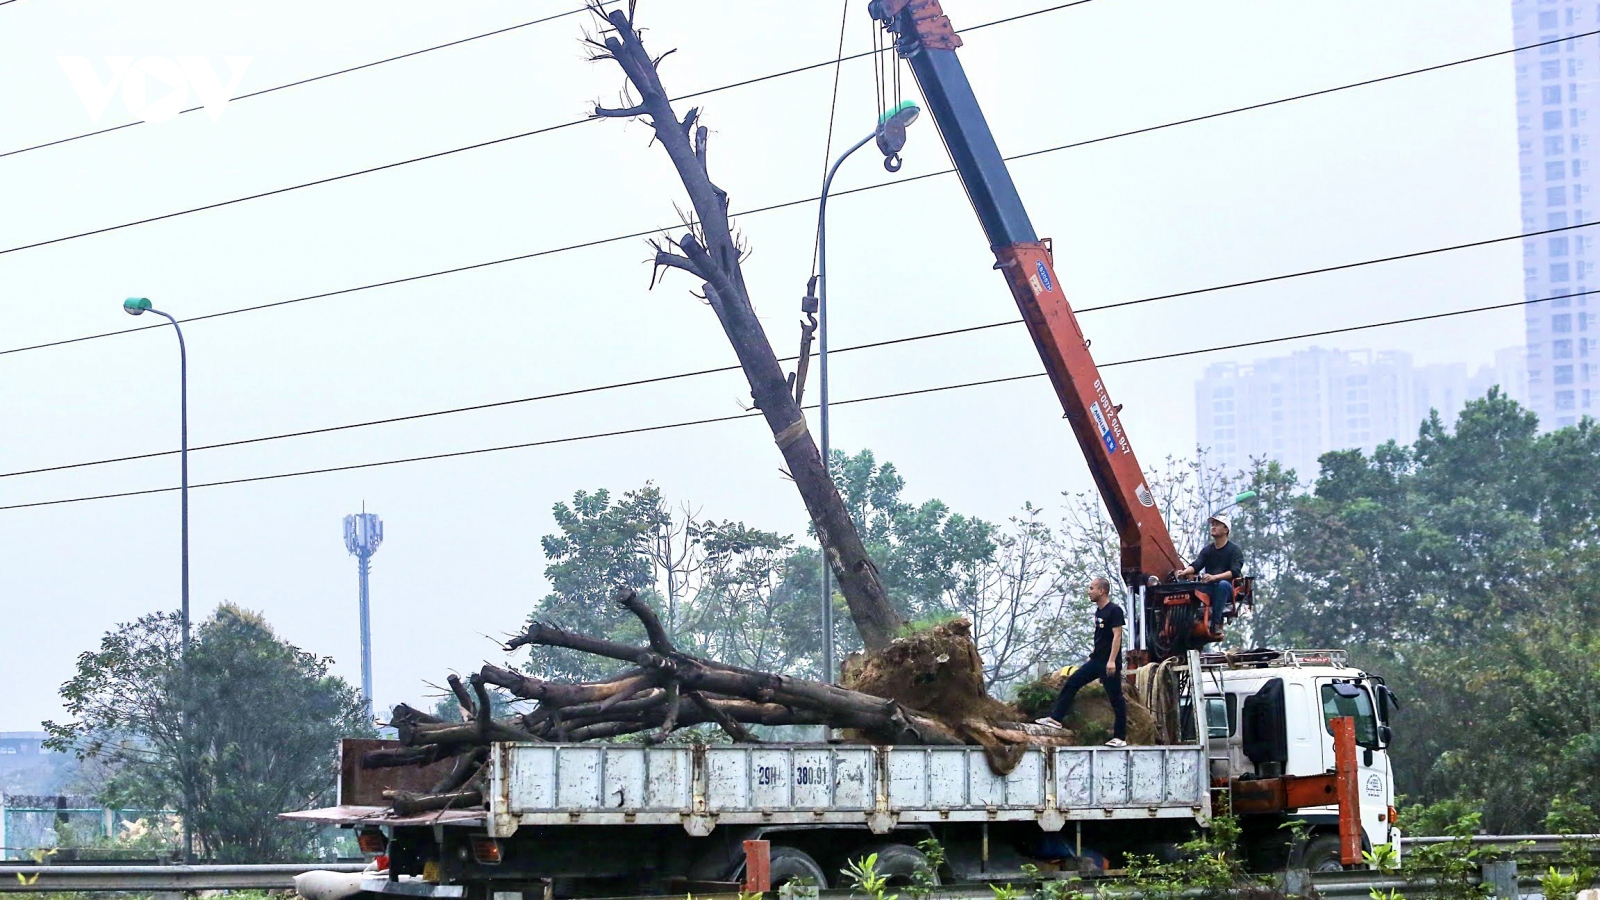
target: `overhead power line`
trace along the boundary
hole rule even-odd
[[[281,307],[522,261],[658,234],[664,227],[652,228],[505,257],[297,297],[236,308],[180,319],[183,324]],[[0,350],[0,356],[50,348],[164,327],[163,323],[113,330]],[[1229,114],[1217,113],[1209,116],[1189,119],[1035,151],[1030,151],[1005,158],[1011,161],[1082,146]],[[1550,229],[1545,231],[1530,232],[1311,271],[1321,272],[1529,237],[1565,229]],[[950,174],[954,169],[943,170],[832,192],[837,197],[879,189]],[[812,196],[734,212],[735,217],[744,217],[816,202],[818,197]],[[1236,108],[1236,113],[1295,99],[1285,98],[1271,103]],[[1312,273],[1304,272],[1265,279],[1274,280]],[[1300,97],[1324,94],[1339,89],[1329,89]],[[1129,302],[1147,302],[1160,297]],[[1260,282],[1239,282],[1238,286]],[[1204,291],[1221,289],[1214,287],[1199,290]],[[1369,81],[1346,87],[1373,83]]]
[[[309,188],[537,135],[549,133],[589,122],[600,121],[602,117],[591,116],[515,134],[345,173],[163,214],[3,249],[0,255],[8,254],[120,230]],[[1494,58],[1598,34],[1599,29],[1566,37],[1540,42],[1277,99],[1015,155],[1005,159],[1014,160],[1156,131],[1335,93]],[[671,98],[676,101],[705,95],[831,64],[835,59]],[[967,28],[964,32],[1084,3],[1090,0],[1074,2]],[[901,183],[949,173],[954,170],[944,170],[888,183]]]
[[[508,399],[234,440],[192,447],[192,451],[211,450],[485,410],[666,382],[739,370],[736,364],[629,380]],[[1592,222],[1340,264],[1085,307],[1075,310],[1078,315],[1239,288],[1352,269],[1590,227],[1600,223]],[[919,334],[848,346],[831,351],[837,353],[877,348],[1022,324],[1021,318]],[[178,451],[165,450],[9,472],[0,472],[0,478],[37,474],[147,459],[171,455]],[[797,356],[786,356],[780,362],[796,361]]]
[[[307,295],[179,319],[182,324],[265,310],[463,272],[658,234],[661,229],[657,228],[513,256]],[[1527,232],[1306,270],[1120,302],[1109,306],[1080,309],[1080,313],[1102,308],[1133,305],[1164,299],[1265,283],[1477,247],[1588,227],[1597,223],[1586,223],[1566,227]],[[45,349],[166,327],[165,322],[96,333],[0,350],[0,356]],[[835,197],[894,185],[931,176],[914,177],[832,192]],[[816,201],[814,197],[738,212],[736,216],[747,216]],[[947,174],[952,170],[945,170],[932,175]]]
[[[586,117],[432,153],[207,204],[21,245],[0,249],[0,256],[148,224],[341,181],[360,176],[553,132],[605,119],[591,115]],[[838,58],[685,94],[669,98],[674,102],[741,87],[838,63]],[[1070,2],[977,25],[961,30],[966,33],[994,25],[1018,20],[1087,3],[1092,0]],[[854,59],[867,54],[857,54],[844,59]]]
[[[533,20],[400,54],[363,63],[232,97],[226,102],[230,103],[261,96],[402,60],[541,24],[588,11],[587,7],[574,9]],[[69,143],[145,124],[140,120],[78,134],[37,144],[0,152],[2,158]],[[1028,16],[1089,2],[1091,0],[1077,0],[1035,12],[992,21],[966,30],[970,31]],[[179,110],[178,115],[200,111],[203,105]],[[830,63],[821,63],[791,71],[801,71]],[[1,7],[18,0],[0,0]],[[618,0],[604,0],[603,6]],[[859,54],[844,59],[858,58]]]
[[[736,414],[511,444],[246,477],[193,484],[190,488],[209,488],[455,458],[682,428],[731,421],[759,416],[759,410]],[[1244,348],[1442,319],[1544,303],[1557,298],[1543,298],[1489,305],[1235,343],[1126,359],[1100,364],[1099,368],[1110,368]],[[902,398],[1027,380],[1044,377],[1044,372],[1029,373],[876,395],[832,402],[831,406],[838,406]],[[180,489],[176,486],[153,488],[0,506],[1,511],[173,492]],[[1600,294],[1600,289],[1565,294],[1568,298]],[[805,409],[817,408],[812,404]]]
[[[232,97],[226,102],[230,104],[394,62],[552,21],[576,14],[587,12],[587,8],[578,8],[498,29],[396,55],[351,66]],[[0,159],[32,151],[65,144],[134,127],[146,123],[138,120],[6,151],[0,151]],[[176,115],[188,114],[204,109],[203,105],[182,109]],[[16,0],[0,0],[1,5]]]

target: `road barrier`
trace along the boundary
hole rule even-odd
[[[314,870],[360,872],[366,864],[306,863],[302,864],[133,866],[125,865],[34,865],[14,864],[0,866],[0,892],[81,892],[104,891],[169,892],[236,889],[241,890],[292,889],[295,875]]]
[[[310,871],[360,872],[366,867],[361,862],[251,865],[0,865],[0,892],[89,892],[104,891],[175,892],[204,890],[291,889],[295,875]],[[1408,879],[1399,875],[1387,876],[1368,870],[1316,874],[1308,880],[1322,898],[1367,898],[1371,891],[1397,890],[1409,894],[1430,887],[1430,878]],[[1551,854],[1573,839],[1600,843],[1600,835],[1483,835],[1472,838],[1473,844]],[[935,890],[928,900],[992,900],[994,894],[986,884],[952,885]],[[1518,876],[1514,864],[1498,878],[1496,896],[1510,900],[1509,878],[1515,878],[1520,893],[1537,892],[1537,880]],[[1402,853],[1429,845],[1449,842],[1449,838],[1421,837],[1403,839]],[[820,891],[821,900],[861,899],[860,891]],[[1287,873],[1288,893],[1303,893],[1305,874]],[[1119,893],[1110,881],[1111,892],[1136,900],[1133,892]],[[697,894],[699,900],[715,900],[723,895]]]

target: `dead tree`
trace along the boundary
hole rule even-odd
[[[751,303],[741,269],[741,252],[730,226],[727,194],[710,180],[707,165],[708,128],[699,124],[699,109],[691,108],[680,120],[675,113],[656,70],[663,57],[650,57],[633,25],[633,8],[625,12],[591,8],[610,23],[616,34],[590,42],[597,50],[594,60],[613,60],[622,68],[638,100],[634,106],[617,109],[595,106],[594,115],[613,118],[641,118],[647,121],[675,167],[692,203],[695,219],[678,239],[657,242],[651,282],[660,268],[682,269],[702,281],[703,295],[718,318],[748,380],[755,406],[763,414],[806,506],[824,552],[866,647],[871,650],[887,647],[901,624],[833,481]]]

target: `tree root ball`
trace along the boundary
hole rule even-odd
[[[1015,709],[989,696],[984,686],[982,661],[971,636],[971,623],[959,618],[897,639],[877,653],[854,653],[844,661],[840,686],[872,695],[892,699],[951,724],[974,720],[994,722],[1017,722]]]

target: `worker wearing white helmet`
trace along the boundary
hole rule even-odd
[[[1230,541],[1231,522],[1227,514],[1217,513],[1208,520],[1212,542],[1197,555],[1191,564],[1176,574],[1179,579],[1187,578],[1199,573],[1199,578],[1211,599],[1209,628],[1214,632],[1220,632],[1224,613],[1231,603],[1233,594],[1233,581],[1241,576],[1244,564],[1244,553],[1238,546]]]

